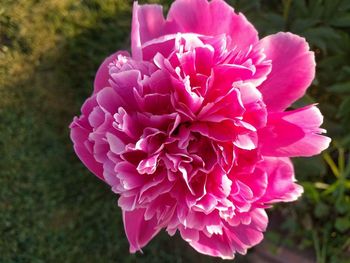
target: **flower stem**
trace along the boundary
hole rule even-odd
[[[293,0],[284,0],[283,3],[283,16],[285,23],[285,30],[288,30],[288,21],[290,9],[292,1]]]
[[[337,166],[333,160],[328,152],[324,152],[322,155],[324,159],[327,163],[331,169],[334,175],[338,178],[339,178],[340,174],[339,170]]]

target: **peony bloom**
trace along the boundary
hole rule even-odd
[[[277,202],[295,201],[303,192],[302,187],[295,183],[293,167],[289,157],[316,155],[328,147],[330,139],[321,135],[322,116],[315,104],[295,110],[285,110],[295,101],[304,95],[315,75],[315,59],[305,39],[290,33],[278,33],[259,40],[257,31],[247,20],[243,14],[238,14],[222,0],[177,0],[172,5],[165,20],[160,5],[139,5],[134,2],[132,28],[132,57],[126,52],[117,52],[106,59],[97,72],[92,96],[83,104],[81,117],[74,119],[70,127],[75,151],[83,163],[98,177],[110,185],[113,191],[119,195],[118,204],[122,210],[126,235],[129,241],[131,253],[141,249],[163,228],[172,236],[177,231],[193,248],[202,253],[227,259],[233,258],[236,252],[245,254],[248,249],[261,241],[268,222],[265,209]]]

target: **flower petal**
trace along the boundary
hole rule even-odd
[[[165,21],[163,14],[163,9],[161,5],[152,4],[140,5],[135,1],[133,6],[132,29],[131,37],[132,43],[132,55],[135,60],[139,60],[143,59],[141,46],[146,42],[164,35],[179,32],[176,24],[172,21]]]
[[[135,0],[133,7],[132,30],[131,39],[132,37],[132,54],[134,59],[142,59],[141,47],[141,43],[145,42],[151,39],[158,37],[160,34],[160,30],[165,21],[162,12],[162,5],[145,5],[139,6]]]
[[[139,250],[144,246],[161,230],[158,226],[157,221],[155,217],[149,220],[144,220],[145,209],[137,209],[132,211],[123,211],[123,215],[124,227],[126,235],[130,244],[130,253],[134,253]]]
[[[230,241],[228,238],[225,234],[214,234],[210,237],[209,237],[202,232],[198,232],[198,238],[193,240],[187,240],[192,247],[197,251],[204,254],[212,256],[220,257],[224,259],[233,259],[235,255],[235,250],[231,248]]]
[[[258,35],[253,25],[247,20],[243,14],[236,14],[231,6],[227,4],[222,0],[214,0],[209,3],[207,0],[177,0],[172,5],[169,11],[167,19],[171,21],[172,19],[177,23],[178,27],[182,33],[188,32],[214,36],[216,35],[225,34],[229,36],[231,41],[229,47],[232,48],[236,46],[239,48],[244,48],[258,41]]]
[[[74,149],[79,158],[89,170],[102,180],[104,180],[103,173],[103,168],[102,164],[96,161],[93,154],[93,143],[88,140],[89,135],[92,129],[89,123],[88,117],[91,113],[97,104],[96,100],[96,96],[93,96],[86,100],[81,109],[82,115],[80,118],[75,118],[70,125],[70,137],[74,145]]]
[[[114,61],[118,59],[118,55],[126,56],[128,57],[130,56],[128,52],[126,51],[119,51],[115,53],[106,58],[100,66],[95,76],[94,85],[94,93],[96,93],[105,87],[109,87],[110,86],[109,81],[110,76],[109,75],[109,68],[108,66]]]
[[[93,173],[99,178],[103,180],[104,180],[103,175],[103,168],[102,164],[97,162],[94,157],[92,153],[88,150],[85,144],[85,142],[88,138],[89,132],[88,130],[82,127],[77,119],[75,119],[72,123],[70,127],[71,129],[70,137],[74,144],[74,149],[79,158],[89,170]]]
[[[191,240],[187,237],[191,246],[199,252],[205,254],[212,256],[217,256],[223,259],[233,259],[236,252],[246,255],[247,249],[261,242],[263,235],[262,231],[265,231],[268,222],[266,214],[262,209],[256,209],[251,211],[251,221],[249,225],[240,224],[236,226],[232,226],[227,223],[223,223],[224,225],[222,234],[213,234],[209,236],[202,231],[198,231],[198,235],[191,235],[196,237],[196,239]]]
[[[295,101],[304,95],[306,90],[314,78],[315,74],[315,62],[314,53],[309,50],[309,46],[305,39],[293,34],[280,32],[276,34],[268,36],[260,40],[259,46],[264,49],[267,60],[272,60],[272,70],[265,81],[259,86],[259,89],[263,95],[266,104],[269,111],[277,112],[282,111],[292,104]]]
[[[324,130],[318,127],[322,124],[323,117],[317,107],[311,105],[297,110],[290,111],[279,113],[271,113],[269,114],[267,126],[259,131],[259,136],[262,154],[268,156],[288,157],[303,156],[310,156],[318,154],[329,146],[331,139],[325,136],[320,135]]]
[[[295,181],[293,165],[289,158],[281,158],[265,157],[264,162],[260,163],[260,167],[266,171],[268,175],[268,183],[266,191],[263,197],[258,201],[265,203],[287,202],[294,201],[303,194],[303,188],[299,185],[295,183]]]

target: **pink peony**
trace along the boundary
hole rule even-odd
[[[297,110],[285,110],[295,101],[304,95],[315,75],[315,59],[305,39],[290,33],[278,33],[259,40],[257,31],[247,20],[243,14],[236,14],[233,9],[222,0],[176,0],[171,7],[165,20],[160,5],[134,5],[132,27],[132,57],[126,52],[117,52],[106,59],[97,72],[92,96],[82,106],[82,116],[74,119],[70,127],[75,151],[83,163],[98,177],[111,186],[113,191],[119,195],[118,203],[122,210],[126,235],[129,241],[131,253],[140,250],[163,228],[172,236],[178,230],[183,239],[199,252],[228,259],[233,258],[236,252],[245,254],[248,249],[261,241],[268,222],[265,209],[277,202],[295,201],[303,192],[303,188],[295,183],[293,167],[289,157],[316,155],[328,147],[330,139],[321,135],[322,115],[314,104]]]

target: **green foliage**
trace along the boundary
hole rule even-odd
[[[131,1],[125,0],[2,0],[0,8],[0,166],[1,170],[0,183],[0,262],[216,262],[216,260],[196,254],[178,238],[171,239],[162,234],[146,247],[143,255],[130,255],[115,197],[106,186],[99,182],[86,170],[73,153],[67,127],[86,97],[90,94],[94,75],[98,66],[105,56],[118,49],[128,46],[131,14]],[[281,242],[293,248],[314,249],[318,262],[349,262],[350,244],[350,67],[350,2],[346,0],[229,0],[236,10],[244,12],[258,29],[261,36],[281,31],[289,31],[306,37],[316,55],[317,63],[317,73],[315,81],[305,97],[294,105],[299,106],[319,102],[325,117],[325,127],[333,140],[332,148],[321,156],[295,160],[297,180],[304,186],[305,192],[302,199],[294,204],[281,205],[272,211],[272,217],[278,215],[283,221],[266,236],[277,245]],[[163,3],[168,8],[171,0],[141,1],[141,3]]]

